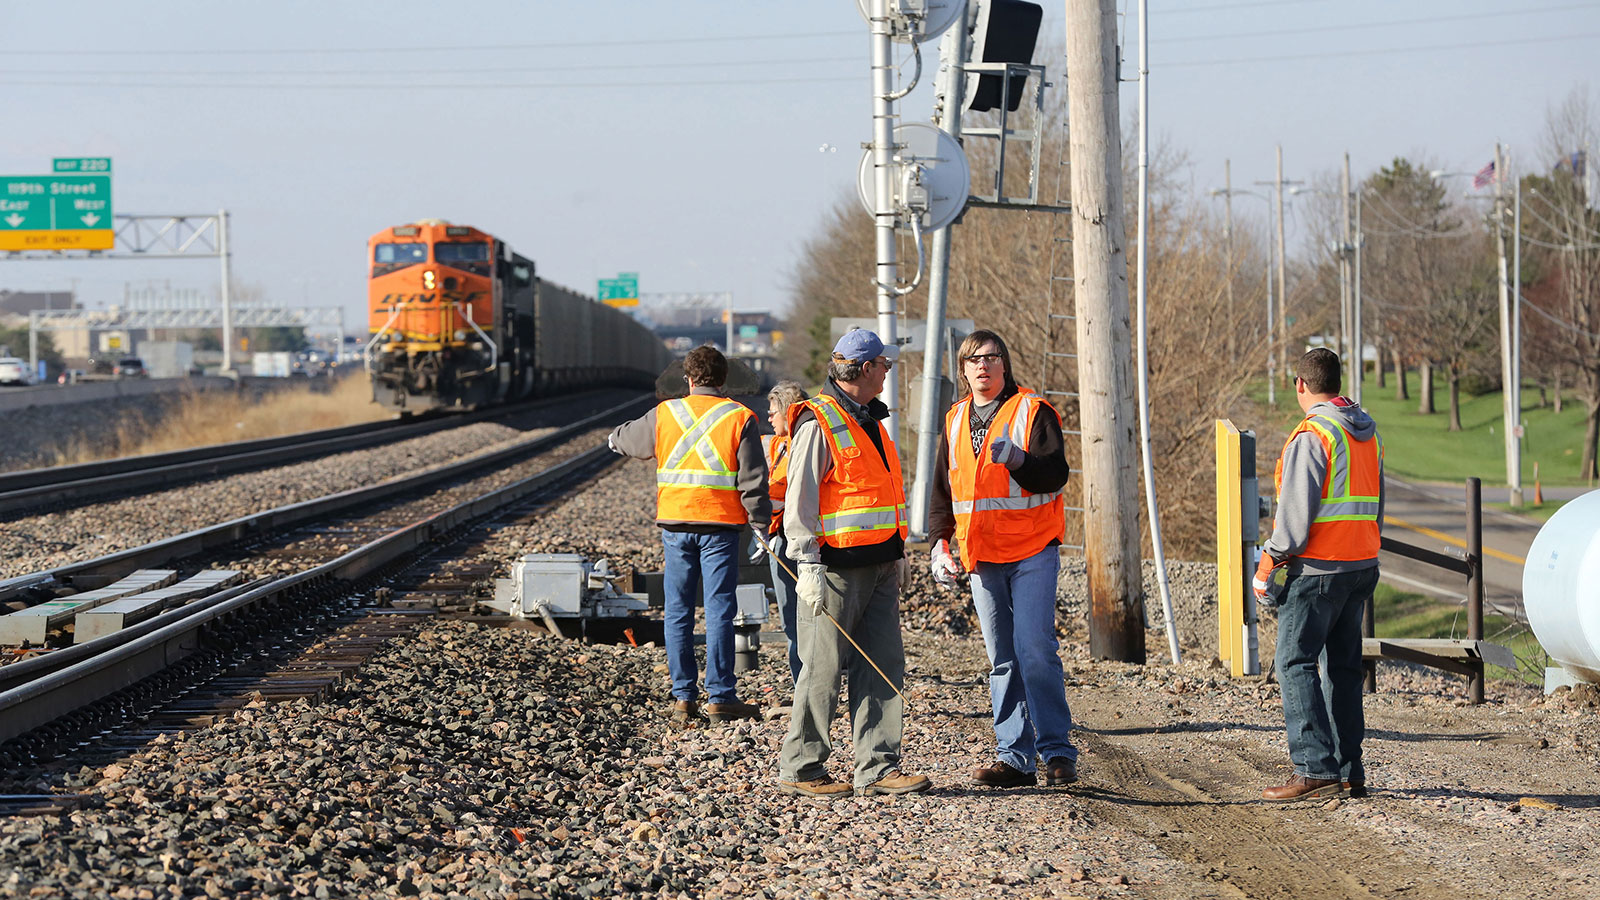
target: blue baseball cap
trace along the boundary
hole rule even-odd
[[[897,359],[899,347],[894,345],[885,346],[877,334],[869,330],[858,328],[851,328],[837,343],[833,349],[833,355],[851,362],[864,363],[882,356],[892,360]]]

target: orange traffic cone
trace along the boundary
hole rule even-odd
[[[1542,488],[1539,480],[1538,467],[1538,463],[1534,462],[1534,476],[1535,480],[1534,491],[1534,506],[1542,506],[1543,502],[1542,497]]]

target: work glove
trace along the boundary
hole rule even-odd
[[[931,571],[936,583],[944,587],[953,589],[958,587],[957,579],[963,573],[959,564],[949,551],[948,541],[941,539],[933,546],[931,554]]]
[[[614,442],[613,435],[608,434],[607,441],[607,447],[612,452],[621,455],[622,451],[618,449]]]
[[[761,563],[768,555],[764,544],[765,536],[759,526],[752,526],[752,538],[748,557],[748,561],[752,564]]]
[[[1009,470],[1016,470],[1026,460],[1026,453],[1022,448],[1011,442],[1006,438],[1001,438],[991,443],[990,452],[991,461],[1003,465]]]
[[[1262,553],[1252,582],[1252,586],[1257,602],[1269,605],[1274,605],[1270,595],[1271,586],[1275,569],[1282,564],[1266,554]]]
[[[825,577],[826,567],[819,562],[800,562],[798,571],[796,593],[798,598],[808,606],[814,616],[822,614],[825,591]]]
[[[897,586],[902,590],[909,582],[909,572],[910,568],[909,551],[903,553],[901,558],[896,563]]]

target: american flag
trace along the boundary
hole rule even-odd
[[[1476,173],[1473,179],[1473,185],[1474,189],[1480,189],[1492,183],[1495,179],[1495,161],[1491,161]]]

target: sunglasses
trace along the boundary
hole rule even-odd
[[[978,365],[995,365],[1000,363],[1003,358],[1000,354],[976,354],[963,357],[964,361]]]

